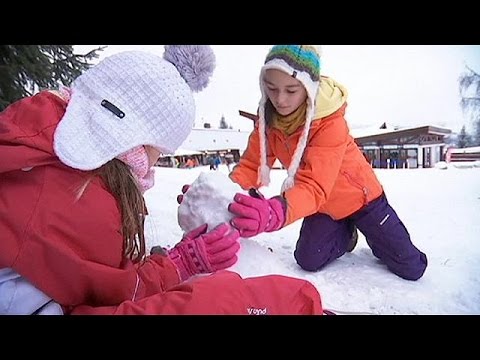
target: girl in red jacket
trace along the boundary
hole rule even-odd
[[[294,255],[297,262],[303,269],[310,271],[319,270],[355,247],[357,238],[356,227],[364,234],[374,255],[384,262],[390,271],[407,280],[417,280],[423,275],[427,265],[427,256],[412,244],[408,231],[388,201],[380,183],[351,136],[344,116],[346,107],[347,92],[344,87],[332,79],[320,75],[320,53],[316,47],[309,45],[276,45],[268,53],[260,75],[260,85],[262,96],[259,107],[259,115],[245,151],[239,163],[230,174],[231,179],[245,189],[256,189],[269,184],[269,171],[277,158],[287,170],[287,177],[283,183],[280,195],[267,200],[253,190],[252,196],[237,194],[229,210],[237,216],[231,223],[239,230],[242,237],[254,236],[260,233],[275,231],[298,220],[304,219]]]
[[[42,92],[11,104],[0,116],[0,256],[0,314],[30,314],[34,313],[67,314],[312,314],[322,312],[319,294],[311,284],[302,280],[274,276],[242,280],[237,274],[222,270],[233,265],[237,258],[239,232],[226,223],[208,232],[206,224],[190,232],[169,252],[157,247],[152,255],[145,254],[144,221],[147,211],[142,193],[153,186],[153,166],[161,153],[173,153],[187,137],[194,123],[195,109],[192,91],[199,91],[206,86],[214,68],[215,56],[208,46],[166,46],[163,58],[148,53],[133,51],[110,56],[78,77],[69,89]],[[193,278],[193,275],[209,273],[214,275]]]

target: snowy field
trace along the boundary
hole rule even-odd
[[[391,204],[405,224],[415,245],[427,254],[429,265],[423,277],[415,282],[404,280],[391,273],[379,260],[374,257],[361,234],[357,248],[314,274],[299,268],[292,256],[301,225],[299,221],[275,233],[262,234],[254,238],[241,240],[242,247],[238,264],[233,268],[245,277],[274,273],[308,279],[318,288],[325,308],[348,314],[480,314],[480,168],[456,168],[451,166],[446,169],[376,170]],[[178,224],[176,198],[183,184],[192,183],[201,172],[208,172],[208,166],[192,169],[156,168],[156,185],[145,194],[150,215],[146,223],[148,248],[155,245],[170,247],[180,240],[183,234]],[[271,186],[261,190],[267,196],[277,195],[286,173],[283,169],[271,172]],[[227,166],[221,165],[219,170],[227,175]]]

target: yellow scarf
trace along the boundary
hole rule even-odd
[[[287,116],[283,116],[279,114],[275,111],[273,111],[272,118],[272,127],[277,129],[289,136],[294,133],[297,129],[305,124],[306,118],[306,111],[307,105],[305,101],[297,110]]]

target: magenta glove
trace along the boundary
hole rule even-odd
[[[234,196],[234,201],[229,205],[228,210],[236,216],[230,223],[237,229],[238,229],[241,237],[252,237],[264,232],[272,232],[281,229],[285,221],[286,206],[285,201],[281,196],[277,196],[270,199],[265,199],[264,196],[254,189],[250,189],[249,195],[245,195],[238,193]]]
[[[177,198],[177,203],[180,204],[182,203],[184,194],[187,192],[190,186],[191,185],[186,184],[184,185],[183,185],[181,190],[182,192],[182,194],[178,195]]]
[[[195,274],[208,273],[227,268],[234,265],[237,261],[237,253],[240,248],[239,241],[239,232],[228,223],[224,223],[207,233],[207,223],[191,231],[172,249],[168,251],[168,255],[177,267],[182,281],[186,280]]]

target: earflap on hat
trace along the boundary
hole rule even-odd
[[[307,102],[306,119],[303,129],[293,156],[289,167],[287,171],[287,177],[284,181],[281,188],[282,193],[287,190],[294,186],[294,178],[299,167],[306,145],[308,138],[310,128],[313,118],[315,109],[315,105],[310,98],[307,98]]]
[[[315,101],[320,83],[320,57],[321,51],[318,46],[304,45],[277,45],[272,48],[267,56],[265,63],[260,72],[260,87],[262,97],[259,104],[259,131],[260,153],[260,167],[258,173],[258,183],[262,186],[268,186],[270,169],[267,163],[267,156],[266,152],[267,146],[265,108],[268,98],[265,90],[264,77],[267,70],[274,69],[282,71],[290,75],[300,81],[305,88],[307,93],[307,100],[306,121],[296,148],[287,172],[287,177],[283,183],[281,191],[282,193],[290,188],[294,185],[294,178],[300,164],[307,142],[311,123],[313,119],[315,111]]]
[[[258,114],[259,116],[258,122],[259,130],[260,160],[260,166],[258,170],[258,176],[257,183],[260,186],[268,186],[270,182],[270,169],[267,163],[267,154],[266,147],[267,149],[266,131],[265,108],[266,107],[267,97],[262,87],[261,86],[262,97],[259,106]]]

